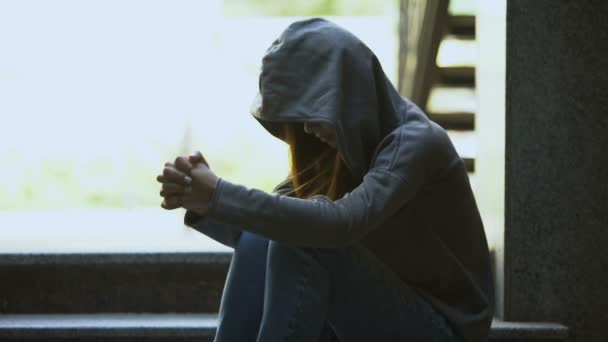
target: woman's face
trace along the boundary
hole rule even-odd
[[[332,126],[326,123],[304,122],[304,131],[309,134],[315,135],[319,139],[330,146],[336,149],[336,134]]]
[[[304,122],[304,131],[309,134],[315,135],[320,140],[333,148],[336,148],[336,142],[337,140],[335,131],[331,125],[324,123]],[[260,110],[262,105],[262,98],[259,92],[257,92],[251,104],[250,109],[250,113],[254,114]]]

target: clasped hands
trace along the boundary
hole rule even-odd
[[[219,178],[211,171],[207,162],[200,152],[196,151],[191,155],[187,157],[181,156],[177,157],[173,163],[169,162],[165,163],[162,174],[157,176],[157,181],[162,184],[160,194],[164,199],[160,207],[169,210],[177,209],[181,207],[193,211],[202,216],[206,214]]]

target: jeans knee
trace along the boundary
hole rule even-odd
[[[243,232],[240,237],[235,247],[234,251],[235,255],[247,258],[253,258],[263,256],[265,257],[269,241],[255,234],[247,232]]]
[[[271,240],[268,247],[268,251],[271,258],[280,258],[286,260],[293,258],[297,258],[314,259],[317,263],[325,265],[329,267],[341,261],[345,254],[344,249],[335,249],[319,248],[299,246],[294,245],[278,241]]]
[[[269,240],[268,250],[269,254],[274,256],[287,257],[291,255],[309,255],[314,253],[314,250],[311,248],[303,247],[294,245],[279,241],[273,240]]]

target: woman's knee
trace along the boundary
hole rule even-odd
[[[270,240],[268,247],[268,255],[269,259],[278,259],[284,262],[295,261],[303,259],[313,261],[318,264],[325,266],[325,268],[331,268],[343,261],[346,254],[345,249],[332,249],[298,246],[274,240]]]
[[[246,257],[262,257],[266,258],[269,240],[266,239],[256,234],[249,232],[244,231],[241,234],[234,251],[235,255]]]

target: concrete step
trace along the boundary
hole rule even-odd
[[[232,252],[212,252],[155,253],[74,253],[0,254],[0,312],[19,314],[35,313],[144,312],[156,313],[173,312],[217,312]]]
[[[31,341],[47,341],[52,337],[64,341],[212,341],[216,329],[217,315],[193,313],[182,314],[168,313],[159,314],[141,313],[119,313],[115,314],[99,313],[97,314],[42,314],[4,315],[0,316],[0,340],[5,341],[20,341],[24,339]],[[550,323],[534,323],[506,322],[499,320],[494,320],[489,341],[503,342],[554,341],[565,341],[568,335],[568,329],[560,324]]]
[[[447,113],[428,113],[429,118],[434,121],[447,130],[466,131],[473,131],[475,126],[475,113],[469,112],[451,112]]]
[[[46,341],[51,338],[66,341],[191,341],[207,342],[213,340],[216,328],[217,314],[185,314],[165,313],[161,314],[141,313],[95,313],[93,314],[16,314],[0,316],[0,341],[21,341],[25,339],[29,341]]]
[[[449,34],[469,37],[474,38],[475,36],[476,24],[476,20],[474,15],[450,15],[448,18],[448,30]]]
[[[569,329],[565,326],[561,324],[549,322],[519,322],[505,321],[495,318],[492,323],[491,331],[489,341],[504,342],[539,342],[562,341],[567,341],[569,334]]]
[[[464,87],[475,88],[475,66],[447,66],[445,67],[439,67],[438,74],[437,84],[438,84],[444,87],[452,86],[455,87]]]

